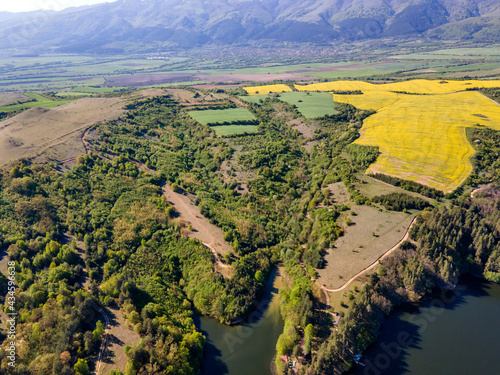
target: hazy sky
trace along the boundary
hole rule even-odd
[[[111,2],[116,0],[0,0],[0,11],[21,12],[30,11],[40,9],[60,10],[68,7],[77,6],[88,5],[106,2]]]

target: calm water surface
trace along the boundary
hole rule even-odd
[[[279,311],[279,298],[278,291],[281,284],[281,278],[278,274],[279,270],[275,269],[267,282],[264,296],[254,313],[250,317],[248,322],[238,326],[231,327],[221,324],[213,318],[201,317],[197,323],[202,332],[207,336],[207,342],[202,375],[270,375],[270,365],[273,359],[277,340],[283,329],[283,323]]]
[[[357,366],[352,373],[358,375],[398,375],[402,374],[429,375],[451,375],[500,374],[500,285],[488,283],[475,278],[464,277],[455,291],[437,292],[420,306],[407,306],[396,311],[384,324],[377,344],[370,348],[363,359],[367,367]]]

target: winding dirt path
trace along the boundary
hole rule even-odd
[[[94,127],[88,127],[83,134],[81,139],[84,146],[87,154],[91,153],[90,152],[90,145],[86,138],[87,138],[88,134],[93,128]]]
[[[378,265],[379,261],[383,260],[391,254],[405,241],[409,238],[409,233],[416,221],[418,216],[416,216],[412,221],[406,231],[402,239],[395,245],[388,250],[373,263],[359,272],[346,282],[342,287],[335,289],[329,289],[324,286],[320,284],[316,278],[311,277],[311,281],[315,282],[320,288],[323,292],[325,296],[326,308],[320,310],[331,315],[334,320],[332,325],[337,326],[341,318],[339,314],[329,311],[330,306],[331,308],[329,292],[339,292],[343,290],[349,286],[349,284],[362,275],[368,272]],[[307,274],[307,272],[304,263],[300,263],[300,265]]]
[[[324,286],[320,284],[321,289],[327,292],[338,292],[343,290],[349,286],[351,282],[352,282],[357,278],[367,272],[371,270],[378,265],[379,261],[383,260],[391,254],[405,241],[409,238],[409,233],[416,221],[418,216],[416,216],[411,222],[402,239],[396,244],[388,250],[374,262],[370,265],[359,272],[346,282],[342,287],[335,289],[329,289]]]
[[[97,362],[96,363],[96,368],[95,375],[99,375],[100,370],[104,353],[107,347],[109,328],[110,330],[110,322],[109,318],[105,312],[105,311],[100,308],[98,310],[104,318],[105,322],[105,332],[102,338],[102,340],[99,353]]]

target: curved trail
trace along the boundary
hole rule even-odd
[[[91,153],[90,152],[90,145],[86,138],[89,132],[90,131],[94,128],[92,127],[88,127],[83,134],[81,139],[87,154]]]
[[[99,308],[98,310],[104,318],[105,322],[105,332],[103,336],[99,354],[98,359],[96,365],[96,370],[94,374],[99,375],[100,368],[102,363],[102,359],[104,355],[104,353],[107,347],[108,336],[108,332],[110,328],[110,323],[109,319],[107,315],[103,310]]]
[[[322,285],[318,283],[322,289],[326,292],[338,292],[343,290],[349,286],[351,282],[352,282],[357,278],[377,266],[379,262],[389,256],[393,252],[405,241],[409,238],[409,233],[411,229],[415,223],[418,216],[416,216],[410,224],[403,237],[397,244],[392,247],[370,265],[359,272],[348,280],[342,287],[335,289],[329,289]]]
[[[231,266],[222,262],[220,259],[218,254],[214,248],[208,244],[203,242],[203,245],[209,249],[210,249],[215,259],[215,263],[219,266],[223,268],[230,268]]]

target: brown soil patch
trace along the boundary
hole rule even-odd
[[[108,308],[104,311],[109,320],[109,329],[106,330],[107,342],[104,349],[99,370],[98,375],[107,375],[112,370],[116,369],[125,372],[128,357],[124,352],[125,345],[129,345],[134,346],[140,340],[140,336],[130,328],[128,328],[122,312],[116,308]]]
[[[169,94],[182,105],[186,106],[204,104],[209,105],[228,98],[227,94],[219,93],[210,93],[199,91],[194,92],[189,90],[183,89],[173,89],[169,88],[164,90],[165,92]],[[195,98],[196,93],[199,95]]]
[[[309,154],[310,153],[311,153],[314,146],[318,144],[320,142],[316,140],[313,141],[307,141],[303,146]]]
[[[13,104],[24,103],[33,99],[21,93],[0,93],[0,107],[11,105]]]
[[[292,120],[287,122],[287,125],[295,129],[302,134],[305,139],[309,139],[314,137],[314,133],[315,127],[312,125],[305,123],[299,119],[294,119]]]
[[[348,203],[350,195],[347,189],[343,183],[344,182],[338,182],[336,183],[330,184],[326,186],[331,192],[331,193],[334,203],[339,204],[341,204]]]
[[[405,190],[401,188],[382,181],[376,179],[367,175],[359,174],[355,176],[361,181],[354,184],[356,189],[359,190],[362,195],[366,196],[371,199],[376,196],[388,194],[393,193],[403,193],[412,196],[420,198],[434,204],[435,200],[416,193]]]
[[[180,218],[185,220],[193,226],[190,234],[188,234],[189,237],[198,239],[216,253],[226,254],[232,252],[232,248],[230,244],[225,241],[223,237],[223,231],[218,227],[211,223],[208,219],[201,215],[199,207],[192,203],[188,196],[176,193],[168,185],[164,185],[163,190],[164,195],[167,200],[175,209],[179,214]]]
[[[50,109],[38,107],[27,110],[16,116],[0,122],[0,165],[6,165],[10,160],[24,157],[39,156],[43,155],[42,161],[52,160],[59,161],[72,158],[85,153],[85,149],[81,140],[82,135],[85,129],[98,122],[117,118],[125,112],[122,108],[125,99],[117,98],[83,98],[76,101]]]
[[[335,242],[335,248],[328,250],[325,259],[327,263],[325,268],[318,270],[319,282],[330,289],[340,288],[352,277],[370,265],[402,239],[414,216],[404,213],[398,213],[383,211],[373,207],[363,206],[352,206],[357,216],[353,216],[347,210],[346,214],[354,224],[344,229],[346,233]]]
[[[158,96],[162,96],[166,94],[166,91],[161,89],[153,88],[149,88],[151,89],[146,89],[138,91],[138,95],[139,93],[142,97],[149,98]]]

